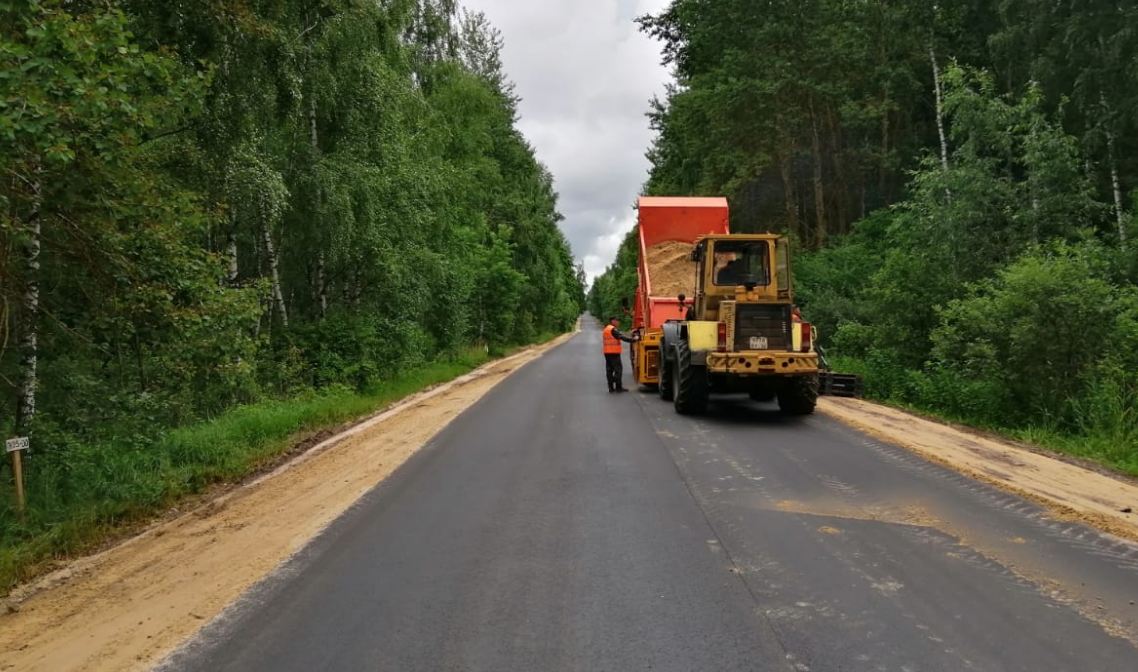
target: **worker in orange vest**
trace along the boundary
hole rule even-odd
[[[603,352],[605,359],[607,384],[610,393],[627,391],[623,386],[623,368],[621,359],[622,353],[622,341],[632,343],[636,341],[636,337],[625,336],[616,328],[619,324],[619,318],[614,316],[609,319],[609,325],[604,328],[602,335]]]

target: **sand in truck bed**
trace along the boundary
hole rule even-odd
[[[695,275],[696,271],[695,266],[690,260],[690,254],[693,248],[691,243],[672,241],[664,241],[647,249],[647,265],[650,278],[651,297],[675,297],[682,293],[689,298],[694,295]]]

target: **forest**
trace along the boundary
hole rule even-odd
[[[160,509],[174,498],[247,473],[291,434],[367,413],[378,402],[460,372],[491,355],[568,330],[584,307],[584,281],[563,235],[551,176],[517,129],[517,99],[500,63],[501,36],[481,14],[467,12],[454,0],[99,0],[18,0],[0,3],[0,425],[6,436],[30,436],[27,515],[14,514],[6,465],[0,517],[0,589],[8,586],[30,562],[80,547],[104,529]]]
[[[659,41],[675,82],[649,112],[656,135],[645,193],[657,195],[727,195],[732,207],[732,230],[784,232],[796,242],[795,293],[807,319],[817,325],[834,368],[863,374],[870,397],[1009,434],[1138,475],[1138,77],[1138,5],[1100,0],[949,0],[937,3],[875,0],[674,0],[662,13],[640,18],[640,29]],[[588,303],[596,314],[614,314],[636,286],[636,235],[630,233],[611,268],[593,284]]]

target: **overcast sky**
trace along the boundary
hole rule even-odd
[[[638,32],[634,17],[664,9],[669,0],[463,0],[470,11],[483,11],[505,37],[504,66],[520,97],[520,128],[537,150],[538,158],[552,170],[560,197],[560,210],[567,220],[561,225],[591,280],[610,264],[625,233],[634,225],[635,214],[631,207],[647,177],[648,163],[645,157],[652,135],[645,115],[652,95],[662,93],[669,74],[660,63],[660,45]]]

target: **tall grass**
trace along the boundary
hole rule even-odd
[[[1020,433],[1024,439],[1072,455],[1093,460],[1132,476],[1138,476],[1138,391],[1122,375],[1097,376],[1089,390],[1071,402],[1072,410],[1076,423],[1076,431],[1058,431],[1052,428],[1033,428]]]
[[[22,521],[9,502],[0,510],[0,595],[44,568],[48,561],[89,550],[116,533],[168,509],[185,496],[201,493],[211,485],[237,481],[262,468],[305,438],[348,421],[358,419],[414,392],[458,377],[501,353],[473,349],[456,357],[426,365],[377,384],[362,392],[341,388],[331,388],[288,399],[267,401],[233,409],[212,420],[168,431],[151,445],[139,445],[131,439],[71,447],[64,456],[30,454],[27,465],[28,508]]]
[[[1023,441],[1044,447],[1053,451],[1089,460],[1105,466],[1120,473],[1138,478],[1138,436],[1133,435],[1121,437],[1099,434],[1070,434],[1046,428],[1029,428],[1013,432],[1016,437]]]

